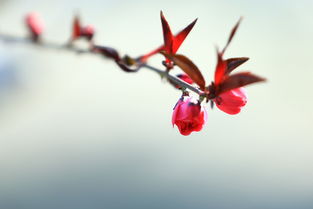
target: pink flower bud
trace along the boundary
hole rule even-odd
[[[94,27],[92,25],[88,25],[81,28],[81,36],[84,37],[85,37],[89,40],[91,40],[93,38],[95,31]]]
[[[27,14],[25,18],[25,22],[32,35],[34,39],[38,39],[39,36],[43,33],[44,27],[43,21],[42,21],[37,13],[33,12]]]
[[[242,110],[240,109],[245,106],[247,102],[247,96],[246,92],[244,88],[237,88],[223,93],[218,96],[214,101],[215,102],[217,107],[224,112],[233,115],[238,113]]]
[[[172,124],[177,126],[181,134],[186,136],[190,134],[191,132],[196,131],[200,131],[205,123],[206,123],[207,118],[207,114],[205,108],[201,106],[200,102],[188,96],[184,96],[179,100],[174,108],[173,114],[172,117]]]

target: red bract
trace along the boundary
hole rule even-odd
[[[223,56],[227,48],[231,42],[237,30],[242,19],[240,18],[238,22],[236,24],[231,31],[230,35],[227,42],[225,46],[221,52],[217,51],[217,62],[214,79],[215,85],[215,86],[219,86],[219,84],[223,82],[228,76],[231,72],[233,70],[237,67],[243,63],[248,60],[248,58],[243,61],[244,62],[237,64],[239,65],[232,65],[228,61],[223,59]],[[241,59],[239,58],[233,58],[232,60]]]
[[[187,36],[194,26],[197,21],[197,19],[196,19],[185,28],[177,34],[174,36],[172,33],[169,25],[163,14],[162,10],[160,14],[161,18],[162,26],[163,31],[164,45],[161,46],[149,53],[141,57],[140,59],[142,62],[146,62],[148,58],[155,54],[156,54],[163,50],[168,54],[175,54]],[[169,59],[166,59],[166,63],[168,64],[170,63]]]
[[[174,108],[173,114],[172,117],[172,124],[177,126],[181,134],[186,136],[190,134],[194,131],[198,132],[201,130],[207,119],[207,114],[205,109],[201,106],[200,102],[188,96],[184,96],[179,100]]]
[[[75,16],[74,18],[72,30],[72,40],[75,40],[79,38],[81,34],[81,25],[80,20],[78,16]]]
[[[209,87],[209,91],[213,94],[214,101],[219,109],[229,114],[236,114],[240,112],[241,108],[245,105],[247,101],[247,97],[245,91],[242,87],[256,82],[264,81],[266,80],[249,72],[243,72],[239,73],[231,74],[236,68],[248,60],[250,58],[242,57],[236,58],[232,58],[225,60],[223,56],[226,50],[233,38],[239,26],[241,18],[237,23],[232,30],[226,45],[221,52],[217,51],[217,62],[214,79],[214,83]]]
[[[94,27],[91,25],[82,26],[80,20],[78,16],[75,16],[74,19],[73,23],[72,36],[72,41],[73,41],[80,38],[85,38],[90,41],[93,38],[95,31]]]
[[[224,112],[233,115],[238,113],[242,110],[240,109],[245,106],[247,102],[247,97],[246,92],[244,88],[238,88],[223,93],[214,99],[214,101],[217,107]]]
[[[43,21],[42,21],[37,13],[33,12],[32,12],[28,14],[27,14],[25,18],[25,22],[27,27],[31,33],[33,40],[38,40],[39,36],[43,33],[44,27]]]

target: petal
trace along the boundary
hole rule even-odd
[[[190,135],[192,131],[187,127],[189,126],[188,123],[184,122],[179,122],[176,124],[179,130],[182,135],[186,136]]]
[[[172,124],[177,126],[179,130],[182,135],[188,135],[193,132],[202,130],[203,126],[205,123],[207,119],[207,115],[206,110],[202,107],[198,101],[192,97],[184,97],[183,99],[178,102],[174,109],[173,115],[172,118]]]
[[[230,114],[236,114],[240,112],[242,107],[246,105],[247,101],[247,96],[246,92],[244,88],[238,88],[223,93],[220,95],[219,96],[215,101],[217,107],[224,112]]]
[[[31,13],[29,13],[26,17],[26,23],[28,27],[34,35],[38,36],[42,34],[44,27],[43,21],[42,21],[37,13],[33,12]]]
[[[91,40],[93,38],[95,31],[94,27],[91,25],[87,25],[81,28],[81,36],[83,36],[87,38],[89,40]]]
[[[185,99],[184,97],[184,102],[183,100],[179,106],[179,111],[176,116],[176,119],[180,121],[186,120],[190,118],[189,112],[188,105],[190,98]]]
[[[175,106],[173,110],[172,119],[172,124],[174,127],[175,122],[176,123],[178,115],[180,112],[181,105],[183,101],[180,99],[179,99]]]

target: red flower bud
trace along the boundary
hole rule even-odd
[[[26,25],[30,31],[33,39],[36,40],[40,37],[39,36],[43,33],[44,26],[43,22],[40,18],[38,14],[34,12],[30,12],[32,13],[27,14],[25,18],[25,21]]]
[[[186,136],[190,134],[191,132],[196,131],[200,131],[205,123],[207,119],[207,114],[205,108],[201,106],[200,102],[188,96],[184,96],[179,100],[174,108],[173,114],[172,117],[172,124],[177,126],[181,134]]]
[[[89,40],[91,40],[93,38],[95,31],[94,27],[92,25],[88,25],[81,28],[81,36],[84,37],[85,37]]]
[[[247,102],[247,97],[246,92],[244,88],[237,88],[223,93],[218,96],[214,101],[215,102],[217,107],[224,112],[233,115],[238,113],[242,110],[240,109],[245,106]]]
[[[94,27],[92,25],[88,25],[82,26],[79,16],[76,15],[74,18],[72,29],[72,34],[71,41],[74,41],[80,38],[84,38],[88,40],[89,41],[91,41],[94,35],[95,31]]]

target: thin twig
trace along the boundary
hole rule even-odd
[[[183,88],[188,89],[200,95],[201,95],[205,92],[203,92],[199,89],[189,84],[182,80],[177,77],[170,74],[166,71],[164,71],[154,67],[147,64],[143,64],[142,67],[144,67],[153,71],[156,72],[162,76],[166,77],[169,80]]]
[[[14,43],[14,44],[18,43],[35,45],[35,46],[49,49],[70,51],[75,53],[84,54],[98,54],[92,50],[80,48],[75,46],[76,45],[61,44],[45,41],[47,40],[42,40],[38,42],[34,42],[29,38],[23,38],[11,35],[3,34],[0,33],[0,40],[7,43]],[[165,70],[161,70],[146,63],[141,63],[138,68],[145,68],[150,70],[159,74],[163,77],[165,77],[173,83],[183,88],[183,89],[187,89],[194,92],[199,95],[203,95],[205,93],[204,92],[197,88],[185,82],[179,78],[170,74]]]

